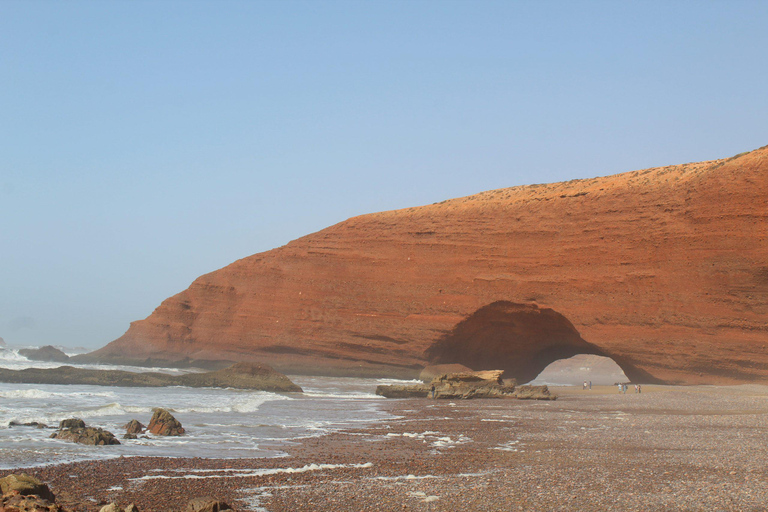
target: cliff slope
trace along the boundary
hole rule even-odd
[[[148,318],[133,323],[124,335],[93,354],[102,359],[216,359],[264,361],[285,372],[409,374],[429,362],[455,363],[437,357],[451,352],[435,348],[456,342],[457,325],[483,308],[500,301],[536,314],[552,310],[563,332],[576,328],[575,353],[595,353],[612,357],[628,372],[674,383],[768,381],[768,146],[727,159],[637,171],[607,177],[496,190],[425,206],[358,216],[268,252],[250,256],[195,280],[188,289],[164,301]],[[497,331],[490,346],[502,359],[514,360],[519,340],[506,348]],[[544,349],[530,356],[537,369],[558,355]],[[481,347],[483,325],[472,327],[479,335],[464,341]]]

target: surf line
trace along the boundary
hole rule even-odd
[[[373,467],[373,463],[368,462],[360,464],[317,464],[313,463],[297,468],[278,468],[246,470],[221,469],[205,470],[185,470],[191,472],[222,473],[224,474],[208,474],[204,475],[194,474],[188,474],[175,476],[163,475],[147,475],[129,480],[133,482],[138,482],[157,479],[171,480],[176,479],[198,479],[221,478],[239,478],[258,477],[279,474],[294,474],[312,471],[318,471],[345,468],[365,469]]]

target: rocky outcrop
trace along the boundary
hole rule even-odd
[[[729,383],[768,380],[768,179],[768,147],[731,158],[651,169],[598,178],[496,190],[426,206],[355,217],[271,251],[251,256],[195,280],[188,289],[164,301],[148,318],[133,323],[124,335],[92,355],[104,361],[157,359],[263,361],[284,372],[370,374],[415,377],[424,366],[438,362],[459,363],[477,369],[491,369],[484,336],[462,338],[468,345],[455,352],[472,360],[444,360],[431,348],[455,331],[459,323],[492,304],[502,301],[559,313],[591,347],[612,358],[635,380],[646,378],[685,383]],[[552,344],[528,353],[530,363],[541,366],[570,351]],[[509,351],[499,336],[494,337],[508,362],[526,341],[520,338]],[[514,333],[536,332],[518,324]],[[496,326],[476,324],[478,333]]]
[[[0,512],[74,512],[78,510],[93,510],[93,500],[86,503],[69,503],[70,509],[56,504],[56,498],[47,485],[35,478],[26,474],[11,474],[0,479],[0,488],[2,492],[0,498]],[[132,503],[125,508],[121,508],[117,503],[111,503],[100,508],[98,512],[139,512],[138,508]]]
[[[178,377],[179,385],[194,387],[215,387],[245,389],[256,389],[265,391],[284,392],[302,392],[301,388],[295,384],[287,377],[267,365],[258,363],[242,362],[227,368],[211,372],[203,373],[186,374]]]
[[[174,375],[155,372],[145,372],[141,373],[118,370],[95,370],[65,366],[51,369],[29,368],[21,370],[0,369],[0,382],[47,384],[71,384],[138,387],[155,387],[176,386],[199,387],[216,387],[259,390],[278,392],[301,392],[302,390],[285,376],[266,365],[254,363],[238,363],[228,368],[211,372]]]
[[[59,349],[50,345],[35,349],[21,349],[17,352],[28,359],[32,360],[50,362],[66,362],[70,360],[69,356]]]
[[[421,398],[454,399],[493,398],[519,399],[554,400],[558,397],[550,393],[547,386],[516,386],[516,382],[502,380],[503,369],[494,371],[466,372],[442,375],[435,378],[428,384],[404,385],[379,385],[376,389],[376,394],[388,398]]]
[[[163,436],[179,436],[184,435],[185,431],[181,423],[171,414],[167,410],[160,408],[154,410],[154,412],[149,424],[148,429],[152,434]]]
[[[19,474],[10,474],[0,479],[0,490],[3,495],[17,493],[22,496],[37,496],[42,499],[51,502],[55,502],[55,497],[46,484],[27,474],[23,473]]]
[[[430,365],[424,368],[417,378],[423,382],[431,382],[434,378],[451,373],[459,373],[472,372],[472,369],[462,364],[438,364],[434,365]]]
[[[60,423],[59,430],[51,435],[51,438],[75,442],[81,444],[98,446],[111,445],[120,445],[119,441],[112,433],[101,428],[93,427],[87,427],[82,419],[75,418],[64,420]]]

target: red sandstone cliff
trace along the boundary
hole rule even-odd
[[[768,379],[768,146],[755,151],[721,160],[637,171],[608,177],[496,190],[431,205],[356,217],[267,252],[250,256],[195,280],[188,289],[164,301],[148,318],[133,323],[125,334],[94,354],[102,358],[142,358],[260,360],[284,371],[351,372],[356,369],[394,373],[420,367],[442,351],[429,348],[450,338],[458,323],[495,301],[537,305],[532,314],[550,309],[562,316],[595,351],[614,357],[624,368],[671,382],[731,382]],[[514,349],[495,344],[500,358],[515,358]],[[537,365],[549,357],[540,352]]]

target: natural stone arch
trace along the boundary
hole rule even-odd
[[[437,341],[425,351],[425,357],[432,364],[460,363],[476,370],[505,369],[505,377],[514,378],[521,383],[531,381],[552,362],[572,357],[578,354],[592,354],[613,358],[632,382],[659,382],[655,378],[613,354],[609,354],[583,339],[573,325],[566,317],[550,308],[541,308],[535,304],[524,304],[498,300],[479,309],[459,323],[448,333]]]

